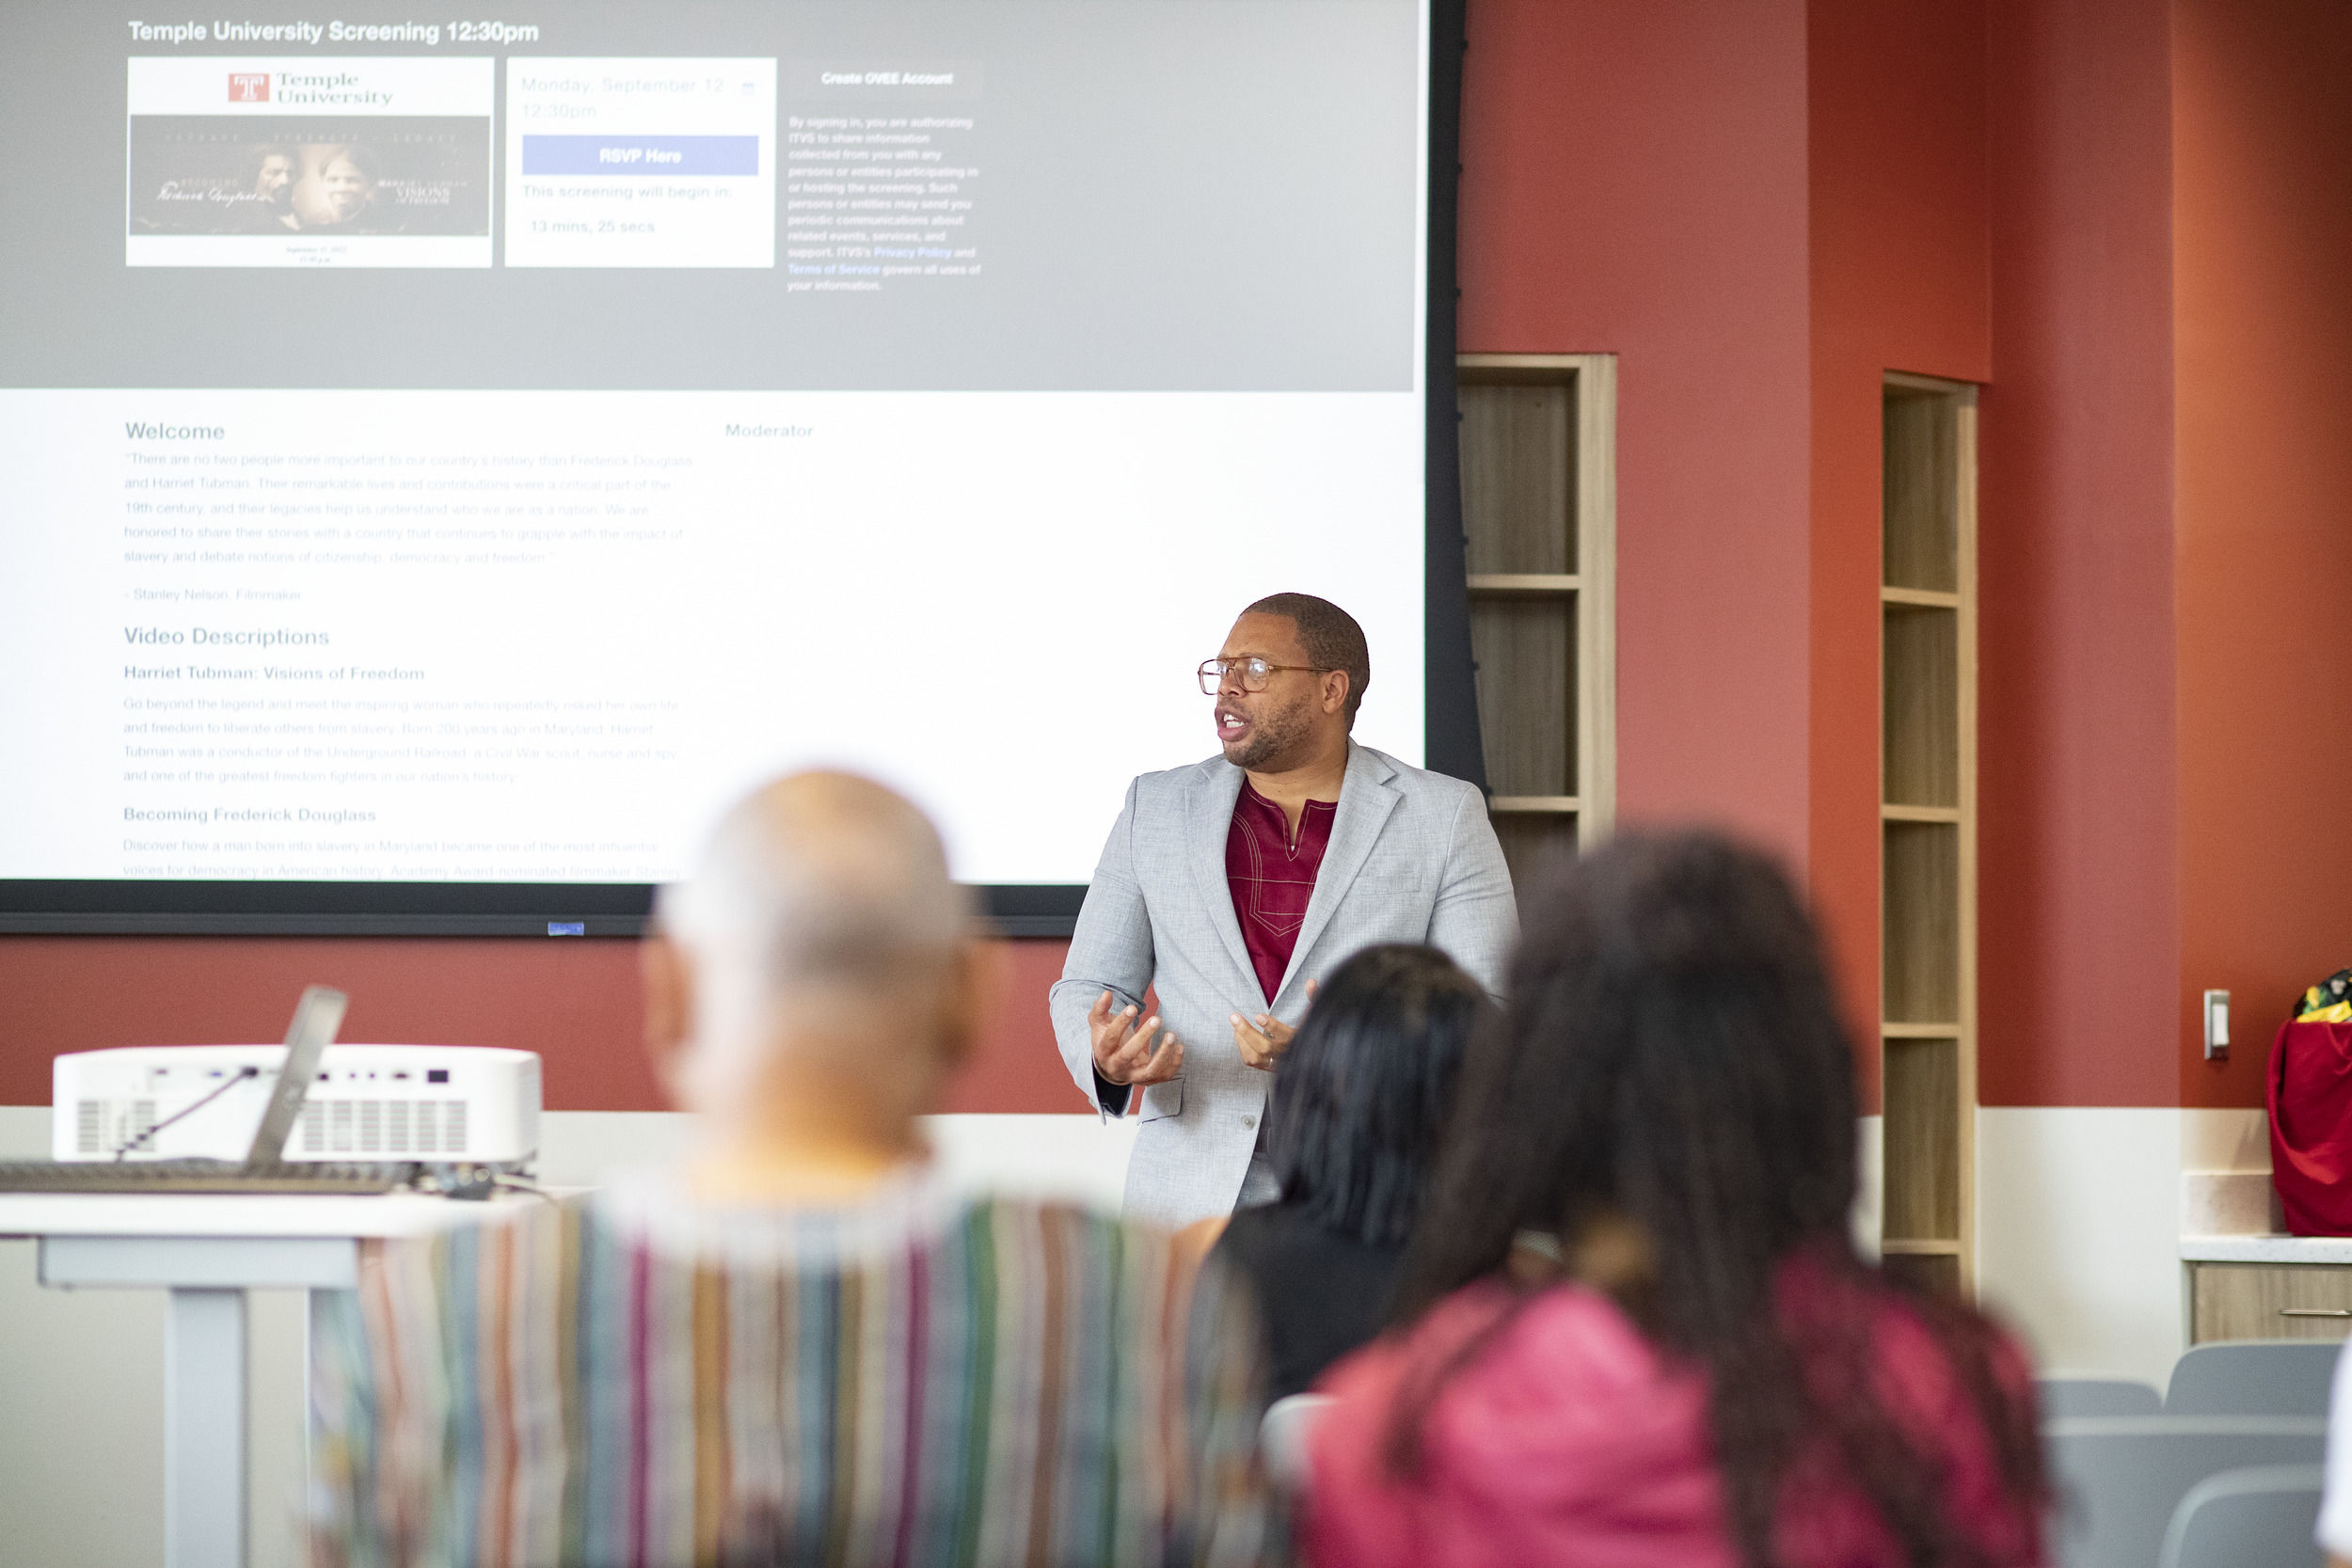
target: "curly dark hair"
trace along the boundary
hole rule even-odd
[[[1972,1564],[1986,1556],[1975,1534],[1950,1514],[1941,1464],[1896,1421],[1880,1398],[1874,1335],[1892,1297],[1931,1334],[1982,1418],[2006,1493],[2030,1511],[2045,1497],[2030,1390],[2001,1372],[2004,1340],[1986,1320],[1957,1300],[1902,1287],[1857,1256],[1847,1227],[1856,1181],[1853,1059],[1811,921],[1788,879],[1770,860],[1708,832],[1624,835],[1558,870],[1538,899],[1510,977],[1508,1022],[1474,1043],[1434,1189],[1409,1246],[1395,1317],[1408,1325],[1459,1287],[1506,1272],[1525,1301],[1551,1280],[1508,1265],[1522,1231],[1556,1236],[1568,1273],[1611,1293],[1654,1343],[1708,1374],[1710,1421],[1733,1540],[1753,1568],[1769,1565],[1777,1504],[1791,1456],[1808,1449],[1833,1455],[1915,1564]],[[1493,1341],[1497,1326],[1405,1388],[1393,1417],[1389,1457],[1401,1472],[1419,1467],[1419,1428],[1444,1382]],[[1833,1309],[1791,1315],[1774,1297],[1775,1283],[1799,1256],[1828,1275]]]

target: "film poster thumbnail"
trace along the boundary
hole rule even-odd
[[[335,118],[189,116],[134,116],[131,121],[129,226],[130,235],[247,236],[267,240],[351,236],[487,237],[490,230],[490,119],[486,117],[375,116]]]

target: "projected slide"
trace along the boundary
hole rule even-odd
[[[1216,744],[1191,673],[1249,598],[1288,588],[1327,594],[1365,623],[1375,667],[1359,737],[1419,762],[1422,717],[1425,21],[1415,0],[548,7],[494,31],[324,17],[163,25],[80,0],[40,0],[0,71],[0,127],[56,177],[0,230],[0,879],[629,883],[671,878],[713,811],[780,768],[847,764],[898,784],[939,816],[962,879],[995,885],[1085,881],[1130,776],[1206,756]]]

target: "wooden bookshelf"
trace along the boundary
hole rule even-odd
[[[1460,459],[1473,654],[1492,819],[1518,887],[1530,888],[1545,862],[1605,835],[1614,813],[1614,491],[1615,358],[1605,355],[1470,355],[1457,360]]]
[[[1976,394],[1972,386],[1891,373],[1883,385],[1882,655],[1882,1053],[1884,1111],[1882,1254],[1885,1269],[1956,1293],[1971,1291],[1975,1274],[1974,1111],[1976,1101]]]

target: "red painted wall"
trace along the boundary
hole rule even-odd
[[[532,1050],[543,1054],[548,1108],[558,1110],[651,1110],[665,1105],[640,1050],[640,998],[634,943],[610,941],[21,938],[0,941],[0,1104],[48,1104],[50,1058],[58,1053],[138,1043],[224,1043],[280,1039],[299,989],[314,980],[345,989],[354,1000],[341,1037],[346,1040],[490,1045]],[[1061,1068],[1044,1009],[1044,990],[1058,976],[1066,943],[1006,942],[1000,1002],[945,1108],[953,1111],[1084,1111],[1087,1105]]]
[[[1887,6],[1881,0],[1815,0],[1808,16],[1811,542],[1810,573],[1809,888],[1830,937],[1867,1077],[1876,1079],[1880,981],[1880,651],[1882,375],[1892,369],[1979,383],[1990,375],[1988,195],[1985,160],[1986,43],[1983,5]]]
[[[1827,927],[1858,1038],[1872,1041],[1877,1021],[1879,374],[1891,367],[1980,381],[1989,372],[1983,11],[1974,5],[1900,8],[1851,0],[1795,7],[1472,0],[1465,76],[1461,340],[1470,352],[1613,351],[1619,355],[1619,797],[1628,820],[1696,818],[1730,824],[1778,847],[1805,877]]]
[[[1808,836],[1805,111],[1804,8],[1800,0],[1470,0],[1464,82],[1460,342],[1464,351],[1618,353],[1618,804],[1626,819],[1702,818],[1739,826],[1804,865]]]
[[[2352,817],[2345,788],[2352,763],[2352,421],[2346,419],[2345,366],[2352,363],[2352,119],[2344,106],[2352,73],[2352,11],[2331,0],[2279,0],[2255,8],[2220,0],[2182,0],[2173,8],[2174,307],[2176,400],[2178,704],[2181,956],[2167,1038],[2177,1041],[2182,1104],[2259,1105],[2268,1038],[2302,989],[2352,958]],[[2233,991],[2235,1043],[2226,1065],[2202,1060],[2197,993],[2209,986]]]
[[[2165,1105],[2178,1102],[2173,1053],[2180,904],[2175,865],[2171,269],[2169,15],[2166,0],[1991,0],[1988,86],[1993,377],[1980,401],[1980,1101],[1991,1105]]]

